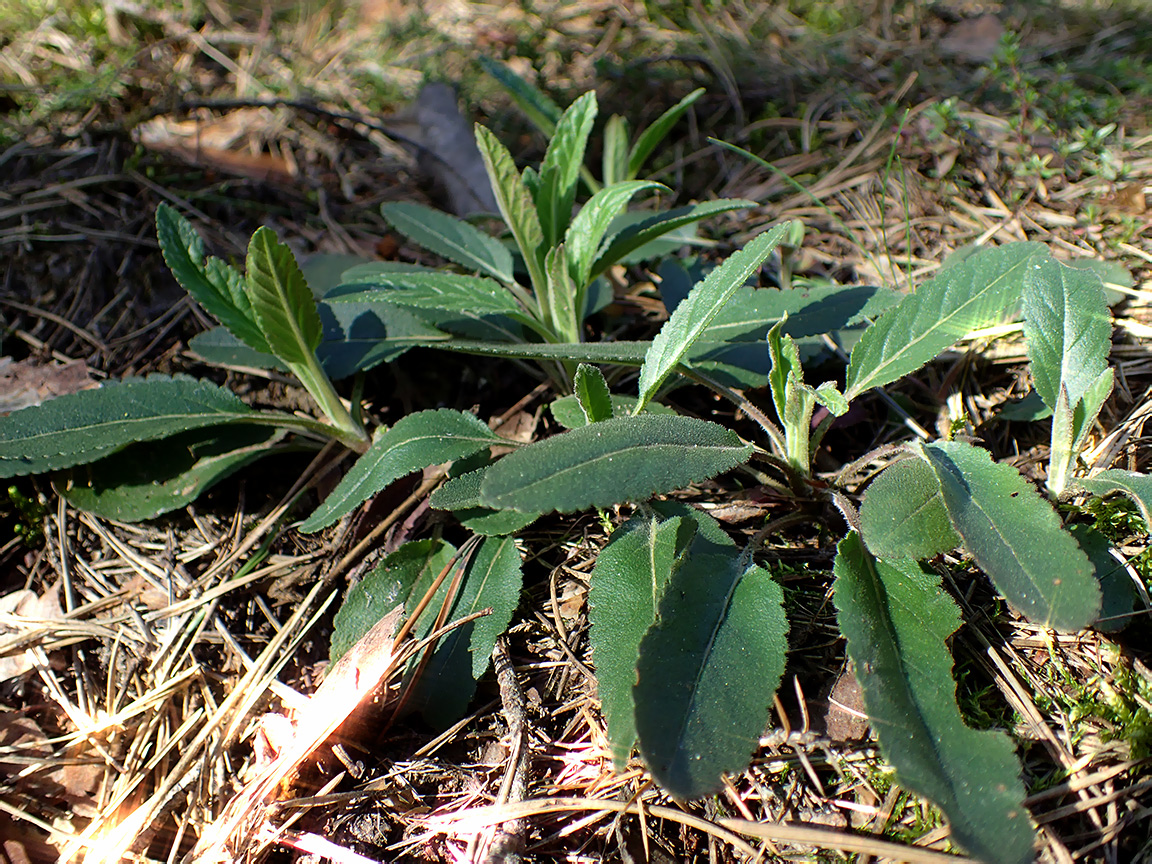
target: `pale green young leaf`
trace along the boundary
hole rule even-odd
[[[315,301],[289,247],[279,242],[271,229],[262,226],[253,235],[249,244],[246,262],[246,285],[254,316],[272,353],[289,365],[309,363],[322,338],[322,326]]]
[[[580,322],[577,312],[577,307],[582,304],[582,295],[570,276],[566,245],[562,243],[547,252],[545,259],[545,270],[547,290],[547,306],[550,310],[552,331],[567,341],[579,341],[581,334]]]
[[[628,177],[629,139],[629,127],[626,118],[619,115],[614,115],[605,123],[602,162],[602,180],[605,187],[627,179],[633,179]]]
[[[843,395],[839,391],[834,382],[828,381],[819,385],[813,392],[816,402],[830,411],[832,415],[839,417],[847,413],[849,409],[849,404]]]
[[[783,591],[768,571],[754,564],[734,548],[701,555],[691,550],[665,586],[656,621],[641,642],[634,695],[639,749],[657,782],[679,800],[689,800],[721,790],[723,773],[745,770],[764,730],[775,693],[785,667],[788,625],[783,606]]]
[[[562,114],[550,139],[540,170],[540,184],[535,198],[546,247],[556,246],[571,221],[577,185],[587,143],[598,109],[595,93],[590,90],[574,101]]]
[[[783,223],[757,236],[710,273],[704,280],[696,285],[679,305],[659,331],[645,357],[638,384],[640,407],[655,395],[656,391],[672,372],[731,296],[752,276],[758,272],[763,262],[784,236],[789,223]]]
[[[680,228],[721,213],[756,207],[756,202],[742,199],[721,199],[713,201],[708,201],[654,214],[650,217],[632,225],[607,238],[599,249],[588,275],[589,279],[595,278],[621,259],[655,239]]]
[[[1117,493],[1124,495],[1134,502],[1139,509],[1151,534],[1152,532],[1152,476],[1136,472],[1117,469],[1111,469],[1097,473],[1090,477],[1076,480],[1074,485],[1087,492],[1102,498]]]
[[[626,207],[633,196],[642,191],[652,189],[667,189],[661,184],[644,181],[626,181],[604,187],[597,192],[585,203],[572,221],[565,236],[565,245],[568,251],[570,271],[577,285],[583,287],[591,280],[591,269],[604,237],[613,219]]]
[[[100,388],[63,395],[38,405],[19,410],[0,418],[0,478],[43,473],[100,459],[133,443],[165,438],[185,431],[253,419],[257,414],[229,390],[184,376],[152,376],[102,384]]]
[[[972,855],[990,864],[1031,864],[1034,831],[1023,803],[1024,790],[1011,741],[1000,731],[968,729],[957,707],[948,640],[960,624],[959,609],[940,585],[940,579],[907,558],[888,562],[871,558],[854,531],[839,544],[834,566],[834,602],[870,722],[900,785],[936,804],[949,820],[952,837]]]
[[[574,377],[574,394],[586,421],[585,425],[613,418],[613,405],[609,388],[603,375],[596,366],[580,363]]]
[[[506,247],[496,239],[482,232],[469,223],[432,208],[409,202],[395,202],[382,205],[381,213],[389,224],[416,244],[464,267],[484,274],[506,284],[514,281],[512,256]]]
[[[55,482],[56,489],[73,507],[106,518],[129,522],[143,521],[184,507],[214,485],[244,467],[260,459],[288,449],[275,446],[286,431],[267,427],[234,424],[221,428],[206,428],[178,434],[162,440],[137,443],[88,465],[77,467]]]
[[[961,539],[952,527],[940,491],[940,485],[932,468],[924,459],[906,458],[888,466],[869,484],[860,509],[861,534],[869,550],[876,556],[887,559],[908,558],[919,560],[930,558],[961,546]]]
[[[481,500],[486,506],[499,509],[509,508],[526,512],[570,512],[591,507],[606,507],[626,501],[640,501],[715,476],[749,459],[753,447],[743,444],[736,434],[713,422],[681,416],[642,415],[612,419],[585,426],[521,448],[505,457],[488,469],[482,488]]]
[[[515,102],[537,129],[547,137],[552,137],[563,110],[549,97],[536,87],[524,79],[505,64],[481,54],[477,57],[484,69],[503,86]]]
[[[422,411],[407,415],[386,431],[378,432],[370,448],[363,454],[324,502],[300,527],[301,532],[311,533],[326,527],[354,509],[392,482],[414,471],[466,456],[497,443],[506,443],[473,414],[446,409]]]
[[[590,638],[602,712],[606,723],[608,740],[617,770],[623,769],[636,742],[635,705],[633,695],[640,644],[645,634],[655,621],[658,607],[666,583],[673,571],[675,559],[695,529],[692,523],[675,517],[661,521],[654,513],[638,515],[613,532],[611,539],[597,557],[590,581],[589,604]]]
[[[1023,323],[1035,389],[1050,408],[1055,408],[1061,385],[1067,387],[1069,404],[1075,406],[1097,378],[1107,370],[1112,328],[1106,297],[1099,276],[1089,271],[1068,267],[1051,258],[1046,258],[1025,273],[1022,299]]]
[[[248,346],[258,351],[268,352],[268,345],[253,316],[250,302],[244,290],[244,279],[236,269],[217,258],[205,258],[203,243],[199,235],[189,222],[173,208],[161,203],[156,212],[157,238],[166,264],[181,286],[211,315]]]
[[[705,88],[698,88],[687,95],[666,111],[643,131],[630,151],[627,169],[627,177],[621,179],[631,179],[637,177],[644,164],[690,106],[696,102],[705,92]]]
[[[951,524],[977,565],[985,572],[1008,602],[1032,623],[1071,633],[1091,624],[1099,615],[1100,595],[1090,562],[1063,526],[1051,504],[1011,466],[993,462],[987,451],[962,442],[942,442],[912,446],[928,463],[935,474]]]
[[[1101,372],[1098,377],[1089,382],[1080,399],[1073,409],[1073,447],[1077,455],[1096,420],[1103,405],[1114,388],[1114,370],[1109,366]]]
[[[533,200],[521,177],[507,148],[485,127],[477,125],[475,130],[477,145],[485,165],[500,212],[511,231],[528,269],[533,287],[539,291],[544,285],[542,244],[543,233]]]
[[[943,271],[878,319],[864,334],[851,353],[845,395],[849,401],[869,389],[890,383],[919,368],[974,329],[995,323],[1003,313],[1018,301],[1028,275],[1048,257],[1047,248],[1038,243],[1013,243],[993,249],[984,250]]]
[[[768,331],[767,342],[770,367],[768,378],[770,390],[777,415],[781,422],[787,422],[787,394],[789,380],[793,375],[802,376],[803,372],[797,347],[791,338],[781,336],[781,330],[787,319],[787,313]]]

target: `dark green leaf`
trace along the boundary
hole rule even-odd
[[[869,485],[860,510],[861,532],[865,543],[874,555],[884,558],[926,559],[958,547],[962,542],[950,523],[934,470],[923,459],[913,458],[900,461],[887,467]]]
[[[723,306],[742,284],[758,271],[763,262],[782,239],[789,227],[789,223],[783,223],[757,236],[708,275],[703,282],[697,284],[660,329],[646,355],[641,371],[638,385],[640,405],[652,398],[659,387],[672,372]]]
[[[783,608],[783,592],[767,572],[733,549],[714,554],[690,553],[673,574],[662,594],[657,621],[641,641],[635,690],[636,726],[641,752],[655,779],[676,798],[684,801],[720,790],[723,772],[740,772],[747,766],[767,722],[772,700],[785,667],[788,625]]]
[[[497,509],[511,508],[525,512],[570,512],[591,507],[607,507],[620,502],[644,500],[656,493],[668,492],[722,473],[749,459],[753,447],[742,444],[736,434],[715,423],[682,416],[640,415],[609,420],[579,428],[517,450],[490,467],[482,487],[482,503]]]
[[[472,414],[444,409],[417,412],[404,417],[388,430],[377,434],[370,448],[361,456],[327,499],[299,528],[304,533],[315,532],[333,523],[400,477],[423,468],[467,456],[496,443],[507,443]]]
[[[636,741],[635,703],[633,696],[640,645],[644,635],[654,623],[664,587],[674,568],[675,559],[683,551],[695,530],[692,522],[675,517],[662,521],[653,513],[638,515],[613,532],[611,539],[598,556],[592,574],[589,593],[590,638],[602,712],[606,722],[608,740],[617,770],[623,770]]]
[[[1014,608],[1034,623],[1068,632],[1079,630],[1097,620],[1101,596],[1089,560],[1065,530],[1052,506],[1011,466],[993,462],[988,451],[960,442],[943,442],[914,446],[935,472],[948,517],[968,552]]]
[[[576,396],[570,395],[554,400],[549,407],[554,419],[566,429],[578,428],[588,424],[587,418]],[[631,414],[637,401],[635,397],[616,395],[611,395],[612,416],[623,417]],[[641,413],[671,415],[676,415],[676,411],[660,403],[649,402]]]
[[[523,513],[513,510],[495,510],[481,506],[480,491],[487,467],[463,474],[448,481],[430,496],[429,505],[436,509],[452,511],[454,516],[463,524],[475,533],[484,536],[501,536],[515,533],[535,521],[541,514]]]
[[[1092,564],[1101,592],[1101,608],[1099,617],[1092,627],[1100,632],[1112,633],[1121,631],[1130,624],[1137,613],[1137,592],[1123,560],[1117,558],[1111,544],[1105,536],[1091,526],[1083,524],[1074,524],[1069,527],[1069,531]]]
[[[140,442],[89,465],[72,469],[55,484],[62,495],[73,506],[102,517],[129,522],[145,520],[184,507],[213,485],[249,464],[274,452],[273,445],[285,433],[265,426],[232,425],[221,429],[201,429],[178,434],[159,441]]]
[[[382,302],[425,309],[441,310],[471,317],[490,315],[504,315],[515,320],[532,321],[523,308],[506,288],[491,279],[441,272],[384,274],[369,281],[365,280],[354,286],[346,284],[341,287],[341,293],[328,297],[328,302],[333,305],[349,302]]]
[[[606,247],[597,256],[589,274],[590,278],[597,276],[629,254],[662,235],[720,213],[757,206],[756,202],[739,199],[721,199],[691,205],[655,214],[641,222],[632,225],[606,240]]]
[[[871,388],[885,385],[919,368],[971,331],[997,321],[1004,311],[1018,301],[1027,275],[1048,256],[1047,248],[1037,243],[1013,243],[1002,247],[983,251],[940,273],[879,318],[865,333],[852,352],[845,394],[849,401]]]
[[[249,244],[246,265],[246,283],[254,317],[272,353],[289,365],[307,363],[322,339],[322,327],[313,296],[289,248],[278,242],[272,230],[262,226],[253,235]]]
[[[551,137],[562,112],[558,105],[545,94],[520,76],[505,64],[480,54],[478,58],[485,71],[501,84],[532,123],[547,137]]]
[[[981,861],[997,864],[1031,864],[1033,833],[1023,801],[1024,791],[1011,742],[1002,732],[970,730],[964,723],[955,702],[955,686],[947,640],[960,624],[959,609],[941,587],[939,579],[907,559],[892,562],[876,561],[867,553],[857,534],[852,533],[839,544],[835,565],[834,602],[871,722],[886,758],[894,765],[899,784],[937,804],[949,820],[953,838]]]
[[[1004,404],[996,416],[1001,420],[1025,422],[1033,422],[1045,419],[1052,416],[1052,409],[1046,405],[1040,395],[1035,390],[1031,390],[1023,399]]]
[[[181,286],[210,314],[218,320],[234,335],[256,351],[268,352],[267,343],[253,316],[250,302],[244,290],[244,279],[238,271],[216,258],[209,258],[206,262],[202,240],[188,221],[174,209],[162,202],[156,212],[157,236],[165,262]]]
[[[574,379],[574,394],[585,419],[584,425],[610,419],[613,415],[613,405],[610,391],[602,373],[594,366],[582,363],[578,366]]]
[[[210,364],[245,369],[273,369],[284,372],[289,371],[287,366],[272,354],[259,351],[250,347],[221,325],[193,336],[189,341],[189,350],[200,359]]]
[[[505,246],[496,239],[480,231],[470,224],[440,211],[411,202],[394,202],[382,205],[381,212],[390,225],[418,245],[471,270],[485,274],[505,283],[514,281],[512,256]]]
[[[341,283],[346,272],[365,266],[374,266],[381,263],[358,255],[335,253],[314,253],[304,257],[299,263],[302,274],[314,296],[319,299]]]
[[[191,378],[155,375],[107,383],[97,389],[68,394],[0,418],[0,478],[41,473],[97,460],[135,442],[160,439],[189,430],[251,419],[256,413],[228,390]]]

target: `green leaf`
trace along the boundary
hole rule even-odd
[[[756,202],[740,199],[721,199],[691,205],[656,214],[640,222],[629,226],[607,240],[606,247],[597,255],[589,273],[589,278],[594,278],[623,258],[656,238],[682,227],[721,213],[758,206]]]
[[[899,558],[926,559],[961,546],[961,539],[952,528],[935,473],[930,465],[921,458],[903,459],[887,467],[868,486],[860,511],[861,533],[869,550],[878,557],[892,559]]]
[[[339,286],[340,293],[329,296],[326,301],[333,305],[350,302],[372,303],[382,302],[425,309],[441,310],[473,317],[488,315],[503,315],[518,321],[536,323],[509,291],[491,279],[441,272],[385,274],[367,281]]]
[[[620,115],[612,115],[605,125],[603,136],[602,179],[604,185],[609,186],[620,181],[628,179],[629,137],[628,121]]]
[[[657,782],[678,799],[687,801],[722,789],[722,774],[746,769],[767,722],[772,701],[785,667],[788,624],[783,608],[783,592],[767,572],[733,549],[711,554],[690,553],[669,580],[660,602],[657,621],[641,642],[635,690],[636,725],[641,753]]]
[[[1076,480],[1075,485],[1085,491],[1103,498],[1111,494],[1120,493],[1132,500],[1140,510],[1150,533],[1152,533],[1152,476],[1124,470],[1110,469],[1098,473],[1090,477]]]
[[[262,226],[251,236],[246,263],[246,284],[255,319],[272,353],[290,365],[308,363],[321,341],[322,327],[313,296],[289,248],[279,242],[271,229]]]
[[[158,206],[156,214],[157,236],[165,262],[181,286],[209,313],[245,344],[258,351],[268,352],[267,343],[253,316],[250,302],[244,290],[244,279],[237,270],[216,258],[205,259],[203,243],[199,235],[189,222],[173,208],[163,203]]]
[[[1099,615],[1100,594],[1090,562],[1071,536],[1067,534],[1051,505],[1011,466],[993,462],[988,451],[960,442],[944,442],[913,446],[934,471],[949,519],[970,555],[1013,607],[1031,622],[1071,633],[1091,624]]]
[[[54,482],[60,493],[74,507],[105,518],[129,522],[146,520],[183,507],[214,485],[252,462],[283,449],[272,447],[285,432],[262,426],[234,425],[219,429],[200,429],[178,434],[162,440],[134,444],[87,466],[74,468]]]
[[[386,431],[378,433],[369,449],[363,454],[324,502],[299,528],[304,533],[313,533],[333,523],[400,477],[423,468],[464,457],[497,443],[509,443],[494,433],[474,415],[446,409],[420,411],[407,415]]]
[[[888,384],[919,368],[972,330],[995,322],[1003,312],[1017,302],[1028,274],[1048,256],[1047,248],[1037,243],[1013,243],[997,248],[983,251],[943,271],[878,319],[864,334],[851,353],[845,395],[849,401],[871,388]]]
[[[662,520],[653,513],[637,515],[615,531],[597,558],[590,581],[589,600],[590,639],[602,712],[606,722],[607,735],[617,770],[623,770],[637,739],[633,690],[641,641],[655,621],[660,600],[678,557],[695,531],[694,523],[677,517]]]
[[[414,684],[409,704],[421,713],[433,728],[445,729],[463,715],[475,691],[476,682],[486,671],[497,639],[507,628],[519,600],[522,584],[521,557],[511,537],[488,537],[481,544],[469,562],[457,597],[451,605],[447,620],[452,621],[485,610],[491,610],[488,614],[456,628],[440,640],[421,676]],[[450,588],[451,577],[443,581],[423,615],[416,635],[426,635]],[[426,568],[414,584],[407,604],[409,613],[430,586],[435,574]]]
[[[562,114],[550,139],[540,170],[540,185],[535,198],[546,247],[556,246],[571,220],[580,170],[583,164],[586,144],[598,111],[595,93],[590,91],[577,98]]]
[[[639,407],[643,406],[672,372],[719,311],[741,285],[759,270],[760,266],[784,236],[790,223],[784,223],[757,236],[694,287],[661,328],[645,357],[639,380]]]
[[[566,429],[573,429],[588,425],[588,419],[576,395],[568,395],[554,400],[549,407],[554,419]],[[611,395],[612,416],[619,417],[630,415],[637,401],[635,397],[619,395]],[[670,415],[676,415],[676,411],[663,404],[650,402],[642,413]]]
[[[260,351],[250,347],[221,325],[194,335],[189,341],[189,349],[192,354],[205,362],[216,365],[246,369],[272,369],[284,372],[290,371],[287,366],[272,354]]]
[[[637,193],[652,189],[667,189],[662,184],[644,181],[624,181],[599,189],[581,208],[569,226],[565,238],[565,246],[568,251],[570,271],[576,284],[582,287],[591,281],[594,260],[611,223]]]
[[[482,482],[487,471],[486,467],[450,479],[429,497],[429,505],[436,509],[451,511],[460,522],[475,533],[484,536],[501,536],[515,533],[538,519],[540,514],[519,512],[514,510],[493,510],[482,505],[480,494]]]
[[[494,195],[503,218],[510,228],[530,275],[533,288],[539,291],[546,285],[542,268],[543,260],[543,235],[541,225],[531,196],[523,181],[507,148],[485,127],[477,125],[475,130],[477,145],[486,167]]]
[[[873,560],[854,531],[839,544],[835,564],[834,602],[871,723],[901,785],[939,806],[949,821],[953,838],[975,857],[990,864],[1030,864],[1033,860],[1033,833],[1023,801],[1024,789],[1010,739],[999,731],[974,731],[965,725],[955,703],[955,686],[947,640],[960,624],[959,609],[941,587],[939,579],[907,559],[890,562]]]
[[[538,360],[564,360],[600,364],[640,366],[651,343],[625,341],[589,343],[534,343],[504,344],[478,340],[453,339],[439,344],[437,348],[484,356]]]
[[[496,239],[480,231],[469,223],[432,208],[409,202],[395,202],[382,205],[381,211],[387,223],[418,245],[468,269],[488,275],[503,283],[510,283],[514,281],[512,256],[506,247]]]
[[[736,434],[715,423],[681,416],[640,415],[607,420],[567,432],[517,450],[490,467],[482,487],[482,501],[487,507],[515,509],[526,512],[570,512],[591,507],[607,507],[620,502],[644,500],[656,493],[668,492],[722,473],[749,459],[753,447],[742,444]]]
[[[421,580],[427,586],[447,567],[456,551],[451,545],[438,540],[424,539],[403,544],[399,549],[383,558],[371,572],[349,590],[340,608],[334,616],[329,658],[331,663],[335,662],[381,619],[399,605],[409,603],[415,585]],[[408,608],[408,612],[412,611],[420,597],[416,597]]]
[[[584,425],[613,418],[613,405],[610,391],[602,373],[597,367],[582,363],[578,366],[574,379],[574,394],[586,421]]]
[[[666,111],[643,131],[632,148],[628,158],[627,179],[635,178],[652,153],[668,134],[688,108],[705,93],[705,88],[698,88],[687,95]],[[609,182],[605,176],[605,183]]]
[[[550,309],[553,332],[561,335],[565,341],[579,341],[581,334],[580,322],[577,307],[582,306],[581,293],[573,283],[569,270],[566,246],[562,243],[546,252],[545,264],[547,298],[546,305]]]
[[[257,414],[228,390],[184,376],[153,375],[146,378],[132,378],[119,382],[107,382],[98,389],[76,392],[0,417],[0,478],[41,473],[95,461],[132,443],[160,439],[189,430],[252,419]]]
[[[1073,524],[1068,530],[1091,562],[1101,591],[1101,608],[1099,618],[1093,625],[1093,629],[1106,633],[1120,632],[1131,623],[1137,614],[1137,592],[1123,560],[1115,555],[1112,545],[1106,537],[1091,526],[1083,524]]]
[[[547,137],[552,136],[562,112],[559,106],[545,94],[516,73],[504,63],[480,55],[478,59],[484,70],[501,84],[532,123]]]
[[[1094,381],[1108,369],[1108,356],[1111,349],[1111,323],[1104,291],[1098,276],[1092,272],[1070,268],[1048,257],[1027,271],[1024,281],[1022,304],[1027,347],[1035,389],[1050,408],[1055,408],[1061,385],[1067,387],[1070,405],[1075,406]]]

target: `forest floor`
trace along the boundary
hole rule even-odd
[[[385,201],[454,204],[429,162],[415,105],[424,83],[451,83],[466,117],[490,126],[522,165],[538,161],[546,143],[476,57],[500,60],[564,106],[588,89],[638,129],[697,86],[707,90],[654,160],[652,177],[671,188],[669,204],[720,197],[751,198],[758,207],[706,222],[704,256],[725,255],[766,226],[791,217],[806,227],[796,275],[908,289],[928,278],[951,252],[968,245],[1037,239],[1061,258],[1112,262],[1115,388],[1088,448],[1120,468],[1152,470],[1143,423],[1152,411],[1152,210],[1152,23],[1139,2],[730,2],[365,0],[360,4],[40,0],[0,8],[0,411],[130,375],[190,373],[228,384],[252,404],[296,410],[308,401],[280,375],[211,368],[187,350],[190,337],[214,324],[178,287],[156,245],[155,208],[166,201],[191,218],[215,256],[242,262],[251,232],[268,225],[301,256],[323,253],[430,263],[380,216]],[[351,584],[404,542],[432,535],[434,520],[412,477],[395,484],[327,533],[301,535],[294,483],[313,468],[298,454],[239,473],[176,514],[128,525],[70,508],[45,478],[15,479],[0,503],[0,862],[67,860],[178,861],[210,832],[230,799],[258,769],[266,718],[291,711],[322,677],[334,612]],[[526,590],[505,641],[513,676],[487,675],[462,721],[442,730],[406,718],[377,728],[370,750],[341,751],[316,767],[313,787],[286,789],[269,817],[281,832],[271,849],[257,830],[236,857],[359,861],[543,861],[962,860],[938,811],[897,786],[863,720],[828,588],[835,538],[799,529],[774,536],[762,554],[787,587],[792,623],[789,663],[770,728],[751,767],[714,798],[682,806],[651,784],[641,761],[614,772],[590,670],[586,594],[593,558],[628,509],[546,518],[521,533]],[[1152,860],[1152,625],[1143,615],[1120,633],[1055,634],[1019,619],[977,577],[954,586],[966,620],[953,642],[961,708],[971,726],[1007,728],[1017,745],[1043,862]],[[963,344],[891,390],[930,431],[964,416],[997,456],[1027,469],[1043,459],[1047,433],[995,419],[999,407],[1029,392],[1020,335]],[[547,430],[545,390],[514,366],[414,350],[365,378],[370,415],[386,422],[427,406],[470,410],[530,438]],[[729,483],[685,492],[747,542],[775,505]],[[637,264],[616,274],[617,303],[637,326],[657,327],[662,313],[654,271]],[[878,409],[867,422],[829,436],[825,469],[907,432]],[[1107,517],[1132,528],[1116,544],[1145,585],[1152,576],[1147,537],[1122,507]],[[491,809],[510,773],[510,725],[530,752],[524,790],[494,818]],[[734,142],[772,164],[769,171],[708,140]],[[523,715],[514,718],[507,687],[518,688]]]

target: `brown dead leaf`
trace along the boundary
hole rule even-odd
[[[267,108],[239,109],[218,118],[178,121],[166,116],[156,117],[139,125],[133,133],[138,143],[150,149],[172,154],[194,165],[259,181],[292,184],[298,172],[290,160],[265,152],[240,149],[250,141],[276,138],[280,130],[279,123]]]
[[[984,63],[992,60],[1004,31],[1004,25],[994,14],[988,13],[978,17],[960,21],[950,27],[945,36],[938,42],[938,48],[941,54],[966,62],[975,63]]]
[[[1104,199],[1103,204],[1110,209],[1116,210],[1135,215],[1143,215],[1146,211],[1147,205],[1143,182],[1134,182],[1119,186],[1113,194]]]
[[[841,673],[832,686],[828,696],[826,712],[824,718],[826,733],[831,740],[842,741],[860,740],[866,737],[869,724],[864,705],[862,689],[857,680],[853,670],[850,666]]]
[[[57,620],[64,616],[59,601],[60,583],[56,583],[39,597],[29,590],[20,590],[0,597],[0,635],[20,633],[22,620],[31,621]],[[28,658],[27,652],[22,652],[0,657],[0,682],[22,676],[35,666]]]
[[[74,361],[62,364],[41,364],[31,360],[14,361],[9,357],[0,357],[0,415],[39,404],[61,395],[98,387],[99,383],[90,377],[90,371],[83,361]]]

